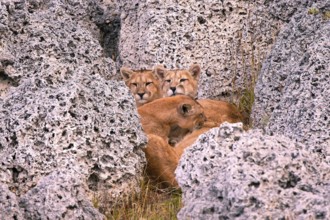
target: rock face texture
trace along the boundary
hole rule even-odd
[[[318,154],[309,152],[304,145],[296,143],[283,136],[272,136],[264,135],[261,130],[253,130],[243,134],[241,126],[226,123],[202,135],[196,143],[186,150],[176,171],[178,182],[184,193],[184,206],[178,214],[178,219],[262,219],[319,219],[330,219],[330,166]]]
[[[309,218],[322,219],[330,219],[330,173],[330,135],[329,130],[330,98],[329,75],[330,71],[329,18],[330,5],[329,1],[314,3],[310,1],[278,1],[273,3],[268,3],[268,11],[274,18],[287,23],[279,33],[271,52],[263,64],[255,89],[255,103],[252,114],[255,128],[263,128],[264,133],[259,130],[252,130],[244,134],[240,134],[240,129],[234,126],[225,125],[219,129],[215,129],[204,135],[189,149],[185,152],[176,172],[179,184],[184,192],[184,207],[178,214],[179,219],[257,219],[261,218],[280,219],[305,219]]]
[[[291,138],[307,144],[308,146],[325,155],[330,155],[329,149],[330,143],[330,86],[330,46],[329,35],[330,31],[329,18],[326,14],[330,12],[330,5],[329,1],[322,1],[307,8],[302,5],[298,6],[296,10],[298,10],[291,18],[289,23],[281,31],[275,44],[270,54],[264,63],[255,90],[256,97],[252,116],[254,121],[254,125],[259,128],[265,128],[268,134],[275,133],[283,134]],[[274,13],[284,18],[289,19],[290,15],[283,14],[284,10],[279,9]],[[288,5],[283,1],[283,6]]]
[[[329,1],[316,2],[312,1],[282,1],[270,2],[264,2],[271,16],[286,23],[281,30],[270,53],[263,64],[255,89],[255,102],[252,113],[254,126],[263,130],[254,129],[244,134],[240,129],[232,125],[225,125],[202,136],[191,148],[187,149],[176,171],[178,181],[183,190],[184,206],[178,215],[179,219],[310,219],[330,219],[330,178],[329,174],[330,168],[330,135],[329,131],[330,97],[329,77],[330,71],[330,48],[329,39],[330,27],[329,20],[330,5]]]
[[[20,199],[19,205],[24,217],[27,219],[37,219],[41,217],[43,219],[103,219],[103,215],[94,208],[91,202],[86,199],[86,194],[83,180],[83,176],[79,176],[79,172],[73,169],[71,170],[55,171],[44,178],[34,187],[23,196]]]
[[[163,1],[151,0],[121,1],[121,30],[119,46],[120,58],[123,65],[133,68],[152,68],[154,64],[162,63],[168,68],[176,68],[185,69],[195,62],[199,63],[202,68],[202,74],[199,85],[199,97],[206,98],[225,98],[239,88],[244,87],[245,79],[249,82],[255,79],[257,71],[270,47],[280,26],[283,21],[271,15],[263,1],[257,1],[253,3],[246,1],[216,0],[206,1],[190,1],[186,0],[180,1],[169,0]]]
[[[133,98],[120,78],[119,69],[122,65],[135,69],[152,68],[155,64],[162,63],[168,68],[187,68],[194,62],[201,64],[203,72],[200,81],[199,98],[228,98],[257,80],[255,104],[252,117],[256,128],[245,134],[239,126],[226,124],[203,135],[184,155],[177,170],[178,181],[183,191],[185,205],[178,215],[180,219],[214,219],[225,218],[248,219],[261,216],[272,218],[330,219],[330,167],[330,141],[329,36],[330,28],[329,21],[330,1],[246,1],[212,0],[208,1],[108,0],[0,0],[0,219],[104,219],[103,214],[93,206],[93,198],[100,205],[111,205],[116,198],[137,188],[146,160],[140,148],[146,144],[146,137],[142,131]]]
[[[21,212],[19,208],[18,201],[16,195],[10,191],[6,185],[2,184],[0,184],[0,211],[1,215],[0,218],[1,220],[12,219],[16,219],[18,220],[23,219],[22,216]]]
[[[0,1],[0,39],[1,51],[0,80],[3,87],[0,102],[0,182],[18,197],[12,201],[17,211],[17,217],[21,216],[26,219],[74,219],[78,218],[91,219],[103,219],[102,215],[90,203],[93,195],[101,202],[105,199],[110,204],[115,198],[132,190],[138,190],[138,181],[141,177],[145,161],[144,155],[141,149],[146,143],[146,138],[141,129],[134,101],[123,82],[109,80],[114,73],[115,65],[113,61],[105,56],[99,40],[101,34],[95,20],[101,23],[101,18],[97,17],[102,11],[97,1],[16,1]],[[7,213],[16,216],[16,211]],[[6,209],[6,203],[0,210]],[[106,198],[98,198],[102,194]]]

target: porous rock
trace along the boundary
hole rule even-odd
[[[9,190],[16,194],[18,198],[23,198],[24,216],[34,216],[38,209],[38,201],[42,201],[39,192],[49,191],[46,185],[56,178],[62,179],[65,183],[64,189],[70,190],[68,199],[79,203],[83,199],[73,198],[76,194],[71,190],[84,191],[79,187],[86,186],[85,192],[86,199],[90,200],[94,195],[102,202],[101,194],[109,207],[119,196],[139,189],[139,180],[142,176],[145,158],[141,149],[147,142],[140,124],[134,100],[123,82],[110,80],[115,72],[115,62],[105,55],[98,38],[102,35],[93,17],[102,12],[102,7],[98,7],[98,1],[68,1],[60,0],[42,1],[28,0],[0,1],[0,42],[5,53],[0,56],[0,85],[7,85],[0,98],[0,181],[8,186]],[[77,210],[85,216],[95,213],[90,205],[85,210],[81,204]],[[58,170],[69,170],[74,167],[77,174],[70,177],[70,173],[54,172]],[[41,214],[45,216],[55,216],[51,209],[47,209]],[[56,209],[64,213],[67,207],[60,207],[62,203],[58,201]],[[51,185],[55,189],[61,189],[61,182],[56,181]],[[54,195],[49,195],[48,205],[55,199]],[[71,179],[75,186],[70,186]]]
[[[311,150],[316,151],[328,158],[330,164],[330,153],[329,149],[330,143],[330,91],[329,87],[330,81],[330,49],[329,36],[330,30],[329,19],[326,15],[330,10],[330,5],[329,1],[319,1],[316,3],[307,5],[302,4],[292,11],[290,21],[281,31],[271,52],[263,64],[260,75],[255,88],[255,101],[252,113],[253,122],[255,127],[261,128],[265,129],[267,134],[277,133],[281,134],[306,144]],[[279,1],[279,6],[288,6],[288,11],[292,10],[291,1]],[[285,19],[289,16],[284,13],[287,9],[272,10]],[[294,0],[292,3],[298,3]]]
[[[218,128],[214,128],[200,137],[196,143],[186,150],[176,171],[178,182],[183,191],[183,200],[184,206],[178,214],[178,219],[289,219],[306,219],[310,218],[321,219],[330,219],[330,166],[317,154],[309,152],[304,145],[295,142],[283,136],[274,136],[264,135],[261,130],[251,130],[246,133],[242,131],[241,125],[225,123]]]
[[[168,68],[187,69],[194,61],[202,66],[202,73],[199,85],[198,96],[202,98],[227,98],[231,93],[235,93],[237,89],[245,87],[244,77],[248,81],[255,80],[257,70],[270,48],[283,21],[269,13],[267,6],[267,1],[253,1],[255,2],[226,0],[196,1],[182,0],[178,1],[170,0],[163,1],[153,0],[121,1],[121,31],[119,47],[121,61],[124,65],[134,69],[145,68],[150,68],[159,63],[163,64]]]
[[[11,192],[5,184],[0,183],[0,214],[1,212],[0,219],[3,220],[12,219],[23,220],[22,215],[20,211],[17,198],[15,194]]]
[[[35,187],[28,191],[25,195],[21,197],[19,204],[20,208],[25,219],[80,219],[103,220],[104,216],[96,210],[91,201],[89,201],[86,195],[87,184],[84,184],[83,177],[79,173],[79,167],[72,167],[71,169],[61,170],[57,170],[42,178]]]

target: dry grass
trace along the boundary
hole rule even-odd
[[[254,89],[261,69],[264,57],[260,52],[259,48],[255,44],[256,41],[252,31],[251,33],[249,42],[244,42],[242,38],[241,32],[238,37],[239,39],[238,44],[241,45],[235,49],[233,54],[235,55],[233,64],[234,68],[234,77],[232,82],[233,88],[233,92],[236,93],[236,98],[233,102],[238,108],[242,114],[244,118],[244,124],[246,129],[252,128],[252,124],[250,116],[252,111],[252,107],[255,99]],[[243,86],[239,88],[236,87],[236,82],[238,75],[238,63],[242,64],[241,65],[241,72],[240,76],[243,80]]]
[[[119,202],[117,206],[106,214],[107,220],[161,220],[173,220],[177,219],[176,215],[182,206],[181,196],[181,192],[176,190],[166,189],[160,189],[156,188],[154,184],[147,180],[141,181],[141,192],[133,194],[128,196]]]

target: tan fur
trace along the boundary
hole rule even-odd
[[[226,121],[230,123],[242,122],[243,121],[243,117],[235,106],[235,105],[229,103],[224,101],[205,99],[197,100],[197,102],[201,104],[204,108],[204,112],[208,122],[215,122],[215,126],[217,126],[217,127],[221,124]]]
[[[144,105],[142,104],[148,103],[154,100],[162,97],[160,87],[160,82],[158,78],[153,72],[153,70],[143,70],[135,71],[125,67],[122,67],[120,70],[122,76],[125,82],[125,83],[129,88],[135,99],[137,107]]]
[[[206,118],[207,119],[202,128],[197,131],[193,131],[190,135],[190,133],[179,134],[181,133],[177,132],[178,139],[170,139],[169,144],[173,146],[177,145],[181,141],[187,141],[187,144],[181,143],[179,145],[187,145],[187,146],[191,145],[194,141],[188,141],[186,139],[192,140],[196,140],[200,133],[201,134],[214,127],[219,127],[222,123],[226,121],[230,123],[242,122],[243,118],[239,111],[234,105],[224,101],[221,101],[205,99],[203,100],[197,100],[203,107]],[[184,137],[187,135],[189,137]]]
[[[164,67],[160,65],[156,66],[154,70],[161,80],[161,89],[164,97],[174,96],[180,94],[191,96],[194,99],[197,95],[198,85],[198,81],[201,71],[199,64],[192,64],[188,70],[168,70],[164,68]]]
[[[206,116],[208,120],[203,124],[202,128],[193,130],[193,131],[185,136],[174,148],[167,143],[168,142],[161,137],[153,134],[148,134],[148,145],[144,150],[147,160],[147,172],[150,177],[160,183],[162,187],[173,187],[178,188],[178,184],[175,178],[175,170],[177,167],[180,159],[185,149],[193,144],[200,135],[206,132],[210,129],[218,126],[225,121],[232,122],[232,123],[241,121],[241,116],[235,106],[227,102],[210,100],[199,100],[198,102],[205,106],[207,111]],[[182,96],[174,96],[178,98]],[[176,132],[180,133],[180,129]],[[156,101],[149,104],[151,104],[156,102]]]
[[[141,117],[141,123],[144,130],[147,134],[153,134],[157,135],[161,137],[168,143],[169,139],[178,138],[177,132],[181,134],[185,133],[185,134],[202,127],[206,119],[203,110],[202,106],[192,98],[188,96],[178,95],[180,96],[169,97],[158,99],[152,102],[146,104],[138,108],[138,112]]]
[[[149,177],[159,183],[161,187],[171,187],[178,188],[178,184],[175,178],[175,174],[174,173],[179,161],[179,157],[175,151],[173,147],[169,146],[167,142],[162,138],[156,135],[148,134],[148,142],[147,146],[143,150],[145,153],[147,161],[147,168],[146,170]]]
[[[200,135],[206,132],[212,128],[214,126],[209,126],[205,125],[207,126],[203,126],[203,128],[196,130],[191,133],[186,135],[180,142],[175,145],[174,149],[176,153],[176,154],[180,159],[185,149],[193,144],[197,139]]]
[[[235,123],[243,121],[243,117],[238,110],[234,105],[227,102],[206,99],[197,101],[203,106],[205,115],[207,119],[202,128],[198,130],[196,130],[191,133],[186,135],[180,142],[175,145],[175,149],[177,153],[181,158],[181,156],[184,150],[195,142],[199,136],[214,127],[218,127],[226,121],[230,123]]]

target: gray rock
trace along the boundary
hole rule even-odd
[[[176,171],[178,182],[182,188],[185,205],[178,214],[178,219],[307,219],[311,218],[320,219],[330,219],[330,213],[330,171],[330,156],[329,151],[330,141],[329,124],[330,105],[329,82],[330,64],[329,36],[330,30],[329,22],[325,15],[330,9],[329,1],[316,2],[310,1],[286,1],[266,1],[265,5],[274,20],[280,20],[287,23],[279,34],[271,52],[264,63],[255,90],[256,97],[252,115],[255,126],[264,130],[254,129],[245,134],[236,126],[227,124],[204,135],[190,148],[186,151]]]
[[[97,191],[103,188],[125,189],[130,182],[135,180],[136,175],[142,172],[144,156],[139,147],[145,144],[146,140],[141,128],[133,99],[128,95],[128,91],[122,82],[108,82],[97,76],[84,76],[82,70],[76,69],[77,76],[75,81],[69,81],[64,84],[58,84],[57,88],[45,87],[39,79],[35,79],[18,86],[15,91],[7,96],[0,111],[1,152],[2,164],[0,176],[5,176],[6,181],[20,193],[24,193],[37,182],[41,175],[47,174],[58,166],[69,167],[74,163],[80,162],[81,170],[88,178],[91,190]]]
[[[73,168],[61,171],[54,171],[40,180],[37,185],[21,197],[19,204],[25,219],[69,219],[67,220],[76,219],[81,219],[102,220],[106,217],[99,213],[99,212],[88,199],[86,192],[87,187],[83,180],[83,176],[79,175],[79,166],[77,171]]]
[[[241,126],[226,123],[217,128],[212,129],[208,133],[201,136],[196,143],[186,150],[176,171],[178,182],[183,191],[183,200],[184,206],[178,214],[178,219],[280,219],[284,218],[299,219],[317,218],[330,219],[330,166],[318,154],[310,153],[304,145],[294,142],[283,136],[271,136],[265,135],[259,130],[251,130],[247,133],[243,133]]]
[[[314,151],[317,151],[330,158],[329,145],[330,147],[330,86],[330,50],[329,37],[330,29],[329,20],[325,18],[324,12],[330,12],[330,5],[329,1],[320,1],[303,10],[297,11],[292,17],[289,23],[282,29],[274,46],[270,54],[264,63],[255,91],[255,101],[252,115],[255,127],[264,128],[268,134],[276,133],[285,135],[300,142],[304,143]],[[309,13],[312,8],[316,13]],[[279,1],[284,4],[285,1]]]
[[[5,25],[4,34],[0,38],[4,53],[0,57],[0,86],[4,85],[5,89],[0,98],[0,181],[8,186],[9,190],[15,193],[19,198],[25,196],[20,203],[24,209],[24,216],[51,216],[57,216],[51,209],[39,214],[39,201],[43,201],[40,193],[50,189],[44,186],[57,176],[65,182],[65,186],[55,181],[51,188],[58,189],[62,186],[68,190],[69,199],[78,203],[86,199],[75,198],[75,192],[83,191],[80,187],[87,185],[84,193],[90,198],[94,194],[101,205],[111,206],[118,197],[139,189],[139,180],[142,176],[145,160],[144,154],[141,149],[147,142],[140,124],[134,100],[123,82],[111,80],[116,73],[115,61],[105,56],[99,40],[102,34],[96,23],[97,18],[101,24],[100,14],[105,8],[98,7],[99,1],[70,1],[62,0],[40,1],[28,0],[0,1],[0,24]],[[68,174],[50,174],[62,170],[70,170],[74,166],[77,174],[71,177],[75,180],[79,178],[80,183],[71,187]],[[54,209],[67,214],[69,219],[72,214],[58,200]],[[57,197],[52,194],[46,204],[51,204]],[[87,216],[88,210],[82,212],[81,216]],[[82,203],[77,210],[83,209]],[[101,203],[106,200],[107,204]]]
[[[0,184],[0,213],[1,213],[0,218],[1,220],[14,219],[21,220],[23,219],[20,209],[19,211],[19,207],[16,195],[10,191],[6,185],[1,183]]]
[[[276,1],[266,1],[265,4],[266,4],[268,9],[272,16],[276,17],[278,19],[285,21],[285,22],[289,22],[292,17],[295,13],[302,12],[306,12],[306,8],[307,9],[312,6],[315,1],[296,0],[288,1],[283,0],[280,0]]]
[[[245,86],[244,76],[250,81],[250,77],[255,78],[256,72],[273,42],[275,36],[283,22],[270,14],[263,0],[251,2],[226,0],[222,1],[215,0],[207,1],[191,1],[185,0],[175,1],[171,0],[166,2],[154,0],[150,1],[121,1],[121,31],[119,48],[121,61],[124,65],[134,69],[141,68],[150,68],[159,63],[165,64],[167,68],[188,68],[194,61],[202,66],[202,74],[199,84],[199,97],[208,98],[227,98],[232,91],[234,93]]]

